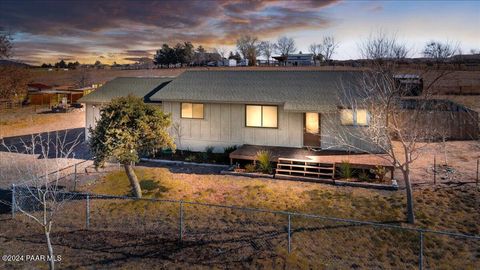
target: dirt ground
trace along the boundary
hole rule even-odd
[[[434,179],[434,158],[436,159],[437,167],[437,172],[436,179],[437,183],[449,184],[462,183],[475,183],[477,176],[477,162],[480,158],[480,141],[452,141],[444,143],[431,143],[421,149],[419,157],[412,165],[412,182],[416,184],[420,187],[433,185]],[[402,174],[396,171],[396,177],[399,181],[399,184],[402,184]],[[445,164],[446,161],[449,169],[438,167]],[[446,148],[447,157],[445,161],[445,146]],[[398,150],[399,145],[396,145]]]
[[[0,110],[0,138],[46,132],[60,130],[79,128],[85,128],[85,112],[81,110],[67,113],[45,113],[46,110],[33,106],[29,106],[25,107],[5,110]]]

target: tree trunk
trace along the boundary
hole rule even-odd
[[[448,156],[447,151],[446,136],[443,136],[442,141],[444,153],[444,162],[445,166],[448,166]],[[435,167],[434,169],[436,169]]]
[[[125,170],[130,182],[135,197],[140,198],[142,197],[142,193],[138,179],[135,173],[131,164],[127,163],[125,163],[124,166]]]
[[[414,207],[413,196],[412,192],[412,188],[410,180],[409,169],[407,168],[406,170],[402,170],[403,175],[406,187],[407,199],[407,222],[411,224],[415,224]]]
[[[48,261],[50,270],[54,270],[55,264],[53,250],[52,243],[51,245],[50,233],[48,229],[46,227],[44,230],[47,243],[49,260]]]

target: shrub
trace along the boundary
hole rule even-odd
[[[209,146],[205,147],[205,152],[201,153],[203,161],[206,162],[213,161],[213,155],[214,147],[212,146]]]
[[[205,153],[209,156],[210,156],[212,155],[214,150],[214,146],[207,146],[205,149]]]
[[[358,174],[358,178],[360,181],[369,182],[371,181],[370,177],[367,171],[363,170]]]
[[[231,145],[233,146],[228,146],[224,148],[224,152],[225,154],[229,154],[236,150],[237,149],[237,145]]]
[[[259,169],[262,173],[266,173],[271,174],[273,170],[272,171],[272,166],[270,161],[271,159],[271,154],[269,151],[265,150],[261,150],[257,152],[256,157],[257,162],[258,160],[258,165]]]
[[[245,172],[251,173],[256,171],[256,166],[253,164],[246,164],[245,167]]]
[[[387,173],[387,169],[383,166],[377,165],[374,170],[374,173],[376,177],[379,181],[383,182],[385,177]]]
[[[185,161],[187,161],[191,162],[196,161],[197,157],[193,154],[189,154],[185,159]]]
[[[347,161],[342,161],[340,164],[340,176],[343,178],[348,179],[352,178],[352,172],[351,164]]]

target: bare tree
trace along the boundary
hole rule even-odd
[[[429,58],[433,59],[438,62],[444,61],[444,60],[453,56],[458,53],[459,53],[459,43],[457,42],[445,41],[447,42],[435,41],[429,41],[431,42],[427,43],[423,51],[423,55],[427,58]]]
[[[375,38],[371,38],[364,43],[362,50],[369,59],[374,59],[371,69],[363,72],[354,79],[354,83],[340,85],[339,107],[346,111],[346,116],[357,128],[346,125],[339,125],[337,118],[333,118],[327,125],[329,129],[335,129],[334,139],[337,143],[354,151],[373,154],[385,159],[396,169],[400,171],[406,188],[407,202],[407,219],[409,223],[415,223],[414,206],[411,179],[411,165],[421,154],[424,147],[435,138],[436,132],[432,126],[425,122],[431,115],[431,99],[430,90],[435,83],[447,73],[433,70],[434,79],[424,87],[421,95],[412,99],[411,94],[413,85],[400,83],[396,76],[397,72],[396,66],[381,60],[386,56],[394,54],[393,49],[401,45],[394,39],[389,39],[382,35]],[[419,77],[423,77],[431,70],[425,70]]]
[[[368,59],[375,60],[398,59],[403,59],[409,57],[410,50],[405,43],[400,43],[396,35],[397,34],[389,34],[381,30],[375,33],[371,33],[370,36],[359,45],[361,54],[363,58]]]
[[[335,41],[335,40],[334,36],[325,36],[322,41],[321,48],[322,50],[319,52],[323,55],[324,59],[328,61],[332,59],[332,57],[339,45],[339,43]]]
[[[480,54],[480,49],[471,49],[470,52],[470,54]]]
[[[252,66],[256,64],[256,58],[259,54],[260,53],[259,46],[259,41],[257,37],[248,35],[244,35],[237,39],[237,47],[244,59],[248,59],[249,63],[247,63],[251,66]]]
[[[175,138],[175,144],[177,145],[183,155],[182,141],[183,135],[183,130],[182,125],[178,122],[176,122],[172,124],[172,130],[174,134]]]
[[[11,35],[3,32],[0,32],[0,59],[8,58],[11,56],[12,46],[11,39]]]
[[[89,74],[87,70],[83,68],[81,68],[75,75],[74,80],[75,86],[79,88],[82,88],[93,85]]]
[[[7,145],[3,140],[1,145],[5,150],[0,155],[4,157],[0,159],[0,165],[2,169],[0,172],[0,178],[6,179],[15,175],[17,180],[21,178],[22,182],[18,184],[13,192],[16,200],[10,204],[13,209],[20,212],[30,219],[34,221],[42,231],[44,235],[48,252],[48,261],[50,270],[55,268],[55,259],[51,237],[52,227],[62,208],[71,198],[71,196],[61,190],[59,183],[62,176],[60,170],[69,164],[68,158],[74,155],[73,151],[80,142],[81,134],[69,141],[69,135],[65,132],[62,136],[58,133],[51,137],[50,133],[45,136],[39,135],[32,135],[30,141],[21,141],[21,146],[17,148],[15,145]],[[9,154],[19,154],[32,156],[31,161],[26,164],[13,163],[9,162]]]
[[[15,102],[21,102],[25,99],[27,92],[27,84],[31,81],[32,75],[30,70],[24,67],[12,66],[5,65],[7,66],[0,66],[0,99],[6,99]]]
[[[227,57],[228,49],[224,47],[218,47],[214,49],[214,53],[218,53],[222,59],[225,59]]]
[[[324,56],[321,54],[323,50],[322,44],[311,43],[309,47],[309,52],[313,54],[314,64],[315,66],[317,62],[317,60],[318,60]]]
[[[260,44],[260,50],[263,56],[265,56],[267,59],[267,64],[270,65],[270,59],[272,54],[275,49],[275,44],[269,41],[262,41]]]
[[[295,42],[293,38],[284,36],[278,39],[275,45],[275,49],[277,53],[278,53],[282,56],[289,57],[287,56],[293,53],[297,50]]]

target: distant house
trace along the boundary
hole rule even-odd
[[[205,66],[209,63],[213,63],[211,62],[217,63],[217,62],[222,60],[222,58],[219,53],[201,52],[195,52],[193,56],[191,64],[195,66]]]
[[[291,54],[287,56],[274,56],[272,57],[280,63],[280,65],[293,66],[310,66],[314,64],[313,54],[304,54],[301,53],[297,54]]]
[[[40,105],[53,106],[61,104],[63,100],[71,104],[76,102],[80,98],[89,93],[94,89],[94,86],[90,87],[81,88],[77,88],[70,86],[51,86],[40,83],[33,83],[27,85],[28,92],[27,99],[27,103],[33,105]]]

